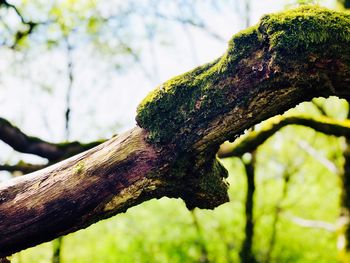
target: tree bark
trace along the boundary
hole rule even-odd
[[[228,201],[225,179],[227,172],[216,159],[216,153],[221,143],[228,139],[234,140],[246,129],[267,118],[279,114],[301,102],[319,96],[335,95],[348,98],[350,94],[350,19],[349,15],[318,8],[308,7],[264,17],[259,24],[235,36],[230,42],[228,51],[217,60],[171,80],[159,87],[139,106],[137,118],[138,125],[133,129],[90,150],[40,171],[0,184],[0,258],[29,247],[86,227],[102,219],[107,218],[149,199],[165,196],[185,199],[187,207],[212,208]]]

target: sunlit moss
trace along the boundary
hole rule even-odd
[[[268,40],[271,49],[282,49],[288,51],[293,51],[299,48],[314,48],[321,44],[326,43],[330,44],[348,42],[350,41],[350,14],[346,13],[332,11],[328,9],[315,6],[303,6],[303,7],[285,12],[264,16],[261,20],[259,28],[260,33],[264,38]]]

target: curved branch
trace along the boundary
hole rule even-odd
[[[13,45],[12,48],[14,48],[18,42],[26,36],[30,35],[33,31],[40,23],[35,22],[26,20],[23,15],[16,6],[10,3],[6,0],[0,0],[0,6],[4,6],[13,10],[15,10],[14,11],[20,19],[22,24],[27,26],[28,27],[24,30],[17,31],[16,35],[15,36],[15,40]]]
[[[253,124],[280,113],[301,102],[320,96],[335,95],[346,98],[350,96],[347,87],[350,83],[349,75],[349,61],[346,57],[350,50],[347,45],[350,41],[350,37],[347,30],[350,30],[350,14],[333,12],[322,8],[303,7],[286,13],[264,16],[259,25],[242,32],[234,37],[229,44],[229,49],[223,56],[213,62],[170,80],[156,89],[142,102],[138,109],[137,123],[150,132],[150,141],[159,144],[170,144],[183,152],[198,148],[202,149],[222,143],[229,138],[234,139]]]
[[[27,25],[30,26],[34,26],[37,24],[33,22],[28,22],[24,17],[21,12],[20,12],[16,6],[10,3],[6,0],[0,0],[0,6],[6,6],[4,7],[13,9],[20,19],[22,23]]]
[[[247,152],[251,152],[257,149],[257,147],[261,145],[275,133],[284,127],[290,125],[298,125],[308,127],[325,134],[335,136],[341,136],[350,137],[350,120],[338,121],[330,118],[324,117],[315,117],[293,116],[288,117],[278,116],[267,122],[267,125],[261,130],[249,132],[247,135],[237,140],[233,143],[224,143],[220,148],[218,152],[218,158],[224,158],[236,156],[237,157],[242,155]]]
[[[1,165],[0,166],[0,171],[7,171],[11,173],[16,172],[20,172],[24,174],[25,174],[37,171],[46,167],[48,166],[46,165],[36,164],[32,164],[21,161],[14,165],[5,164]]]
[[[188,207],[213,208],[228,201],[227,186],[224,180],[228,173],[216,159],[215,155],[219,145],[228,139],[234,139],[246,129],[267,118],[279,114],[301,102],[319,96],[335,95],[350,98],[350,15],[317,8],[306,7],[283,13],[265,16],[258,25],[236,35],[230,42],[228,51],[219,59],[165,83],[157,89],[139,106],[137,120],[139,126],[92,149],[46,169],[11,180],[0,185],[0,258],[23,249],[88,226],[104,218],[110,217],[146,200],[165,196],[182,198]]]
[[[56,144],[45,141],[36,137],[29,136],[24,133],[18,128],[14,126],[8,121],[0,117],[0,139],[10,146],[15,150],[19,152],[24,153],[34,154],[41,157],[46,158],[50,161],[58,161],[66,158],[81,152],[89,149],[103,142],[104,141],[100,141],[92,142],[87,144],[83,144],[78,142],[72,142]]]
[[[324,221],[316,220],[312,220],[299,217],[291,215],[292,214],[282,214],[285,218],[298,225],[302,227],[309,228],[311,228],[322,229],[329,232],[336,232],[337,227],[335,226],[337,225]]]
[[[11,46],[11,48],[16,48],[17,44],[24,38],[29,35],[33,33],[36,28],[40,25],[46,25],[53,22],[54,21],[35,21],[26,19],[22,12],[18,9],[16,5],[13,4],[6,0],[0,0],[0,7],[3,6],[8,9],[12,9],[20,19],[22,24],[26,26],[26,28],[17,31],[14,37],[14,42]]]

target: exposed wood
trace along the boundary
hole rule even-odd
[[[215,157],[220,144],[229,139],[235,139],[246,129],[267,118],[279,114],[301,102],[319,96],[337,95],[341,97],[350,97],[350,39],[348,35],[350,28],[350,16],[320,8],[302,9],[286,13],[286,19],[279,20],[280,15],[264,17],[260,24],[234,37],[226,54],[214,62],[167,82],[153,93],[140,105],[137,118],[139,126],[88,151],[40,171],[0,184],[0,258],[26,248],[88,226],[100,220],[114,215],[151,198],[170,197],[181,197],[189,208],[213,208],[227,201],[227,185],[224,179],[228,174]],[[322,33],[323,38],[318,38],[314,27]],[[324,23],[333,23],[334,18],[339,24],[324,26]],[[287,44],[292,41],[287,49],[279,44]],[[308,38],[311,27],[313,39]],[[323,23],[319,28],[316,23]]]
[[[92,150],[35,173],[11,180],[0,186],[0,255],[4,256],[3,251],[13,252],[28,246],[33,245],[33,241],[40,242],[53,238],[91,224],[91,216],[95,217],[104,218],[107,214],[125,210],[127,203],[131,203],[149,188],[161,184],[159,180],[149,179],[144,177],[150,170],[152,162],[157,161],[155,150],[145,144],[140,129],[135,129],[128,133],[112,140]]]
[[[163,157],[170,157],[166,153],[146,142],[146,132],[138,127],[132,130],[88,151],[40,171],[10,180],[0,185],[0,256],[5,256],[20,250],[85,227],[102,219],[124,211],[128,208],[149,199],[165,196],[176,197],[181,197],[193,205],[206,208],[212,208],[227,200],[226,194],[215,196],[207,195],[207,190],[200,191],[202,186],[190,185],[196,182],[196,178],[187,182],[179,181],[175,178],[165,176],[169,171],[169,160]],[[226,185],[223,183],[225,194]]]
[[[86,226],[94,222],[96,217],[101,219],[117,212],[125,211],[127,207],[142,200],[142,196],[146,196],[148,191],[162,185],[161,180],[144,177],[156,167],[154,163],[158,161],[157,152],[145,142],[143,132],[137,128],[121,136],[113,139],[91,150],[38,172],[17,178],[4,183],[0,186],[0,256],[8,255],[19,250],[73,231]]]

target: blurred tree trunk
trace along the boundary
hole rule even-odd
[[[289,184],[291,177],[295,172],[294,170],[293,171],[289,171],[289,165],[288,168],[284,170],[283,175],[283,187],[281,195],[279,199],[276,204],[273,215],[273,219],[271,227],[271,235],[269,244],[266,253],[265,258],[263,262],[267,263],[271,262],[271,260],[275,246],[278,232],[277,232],[282,210],[283,209],[282,205],[286,198],[288,194],[289,188]],[[294,167],[291,169],[296,169]]]
[[[339,0],[339,2],[343,5],[345,9],[349,9],[350,7],[350,0]]]
[[[341,205],[340,210],[341,208],[340,216],[338,220],[338,235],[337,246],[339,254],[339,262],[346,263],[350,262],[350,137],[348,136],[344,138],[346,139],[346,144],[345,149],[343,154],[345,159],[343,173],[341,176],[342,185],[341,200]],[[350,9],[350,0],[340,0],[343,4],[345,9]],[[350,119],[350,111],[347,118]]]
[[[69,35],[66,35],[65,38],[66,50],[67,70],[68,80],[68,84],[66,94],[65,120],[65,141],[69,141],[71,132],[71,123],[72,107],[71,103],[72,97],[72,92],[74,80],[74,67],[72,55],[73,51],[73,47],[70,43],[69,39]],[[57,239],[53,241],[53,246],[52,263],[60,263],[62,255],[63,238],[62,236],[57,238]]]
[[[337,241],[337,245],[339,256],[339,262],[346,263],[350,262],[350,138],[346,138],[346,144],[345,149],[343,153],[345,159],[343,173],[339,176],[341,176],[341,180],[342,186],[341,190],[340,211],[340,215],[338,220]]]
[[[256,152],[252,152],[250,155],[250,160],[242,158],[244,165],[246,174],[247,186],[247,190],[245,206],[245,214],[246,218],[245,225],[245,238],[242,245],[239,255],[242,263],[253,263],[257,262],[257,261],[252,250],[253,248],[254,226],[254,203],[255,181],[255,172]]]
[[[198,239],[197,242],[200,251],[200,255],[199,262],[202,263],[210,263],[208,250],[207,249],[206,244],[202,230],[200,226],[199,221],[196,214],[195,215],[195,210],[191,210],[190,212],[192,217],[194,227],[195,227],[197,234]]]
[[[345,136],[345,148],[343,152],[344,160],[344,164],[342,172],[340,175],[341,183],[341,190],[340,211],[340,215],[338,219],[338,224],[337,234],[338,232],[337,241],[337,245],[339,257],[339,261],[342,263],[346,263],[350,262],[350,136]],[[347,116],[348,120],[350,119],[350,108]],[[350,104],[348,100],[349,108]]]
[[[138,125],[133,129],[90,150],[40,171],[10,180],[0,185],[0,257],[6,256],[26,248],[86,227],[100,220],[125,211],[129,208],[152,198],[169,197],[182,198],[190,210],[195,207],[211,209],[228,201],[226,178],[227,172],[216,158],[217,149],[226,139],[234,140],[248,128],[269,117],[279,114],[303,101],[319,96],[335,95],[350,99],[350,41],[348,34],[350,23],[347,15],[320,8],[304,8],[280,14],[265,16],[257,26],[237,35],[231,40],[228,50],[221,58],[168,81],[151,93],[139,107],[137,118]],[[321,37],[317,36],[318,29]]]

